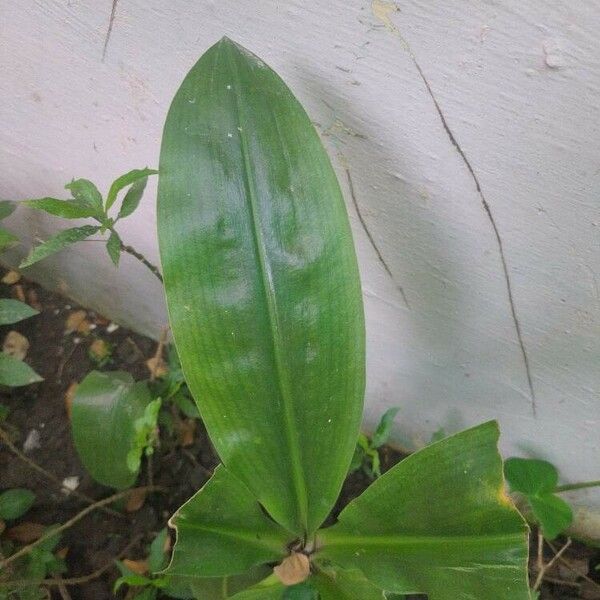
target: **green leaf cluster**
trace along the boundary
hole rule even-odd
[[[332,167],[309,118],[282,80],[262,60],[225,38],[201,56],[178,90],[166,119],[161,149],[158,209],[159,242],[171,327],[184,376],[222,463],[209,481],[170,520],[178,536],[166,575],[186,584],[196,598],[250,600],[307,598],[372,600],[394,594],[426,593],[430,600],[484,599],[528,600],[527,580],[527,527],[505,492],[496,423],[487,423],[433,444],[396,465],[344,509],[333,527],[321,528],[334,505],[355,451],[363,405],[365,360],[364,320],[359,275],[344,201]],[[296,553],[307,555],[311,570],[282,575]],[[375,448],[386,440],[395,413],[387,414],[370,445]]]
[[[506,460],[504,468],[505,475],[512,492],[517,492],[523,495],[529,504],[536,520],[539,524],[545,537],[550,540],[555,538],[572,524],[573,518],[571,506],[555,494],[558,483],[558,471],[553,465],[545,460],[517,458],[512,457]]]
[[[25,268],[73,244],[87,239],[93,235],[108,233],[106,248],[109,256],[114,264],[118,267],[123,244],[114,226],[119,220],[129,216],[137,209],[144,192],[148,177],[158,172],[156,170],[145,168],[132,170],[117,178],[111,185],[105,201],[95,184],[86,179],[73,180],[64,187],[72,193],[72,198],[67,200],[47,197],[22,201],[26,206],[66,219],[80,219],[91,218],[99,224],[79,226],[60,231],[41,244],[33,248],[29,254],[22,262],[20,267]],[[127,188],[118,212],[114,217],[109,214],[121,191]]]

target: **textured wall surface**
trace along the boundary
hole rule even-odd
[[[593,2],[544,0],[471,0],[351,1],[183,0],[30,0],[0,4],[1,50],[0,105],[0,197],[13,199],[65,194],[61,186],[74,176],[91,178],[106,188],[113,177],[131,168],[157,165],[161,130],[171,96],[196,58],[222,35],[228,35],[261,56],[282,75],[306,107],[328,147],[346,193],[362,270],[368,329],[368,426],[389,405],[401,406],[395,438],[408,446],[422,445],[439,426],[450,432],[495,417],[502,423],[504,452],[546,458],[556,463],[567,481],[600,478],[600,37],[600,14]],[[126,324],[154,335],[166,320],[161,290],[150,274],[128,257],[116,272],[96,244],[83,244],[32,269],[31,275]],[[156,261],[154,185],[150,186],[141,212],[123,222],[122,237]],[[53,230],[49,220],[21,209],[7,223],[22,235],[45,237]],[[600,493],[577,494],[576,501],[600,508]]]

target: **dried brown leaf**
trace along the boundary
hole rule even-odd
[[[293,552],[290,556],[286,557],[278,566],[274,567],[274,573],[281,582],[287,586],[295,585],[306,580],[310,573],[310,563],[309,559],[305,554]]]
[[[30,306],[39,311],[41,311],[43,307],[42,306],[38,298],[37,293],[34,289],[30,289],[27,293],[27,302]]]
[[[95,360],[99,362],[105,359],[110,356],[111,352],[111,348],[109,343],[102,339],[97,339],[89,346],[89,352]]]
[[[146,490],[142,489],[135,489],[129,494],[127,502],[125,508],[126,512],[130,513],[138,511],[144,504],[147,494]]]
[[[151,376],[155,378],[159,378],[165,376],[168,372],[168,368],[164,360],[160,357],[154,357],[151,358],[146,361],[146,365],[150,372]]]
[[[86,319],[86,311],[82,310],[77,310],[70,313],[65,322],[65,335],[72,333],[79,330],[79,328]],[[89,321],[87,327],[89,332]]]
[[[191,446],[194,442],[195,433],[196,429],[196,420],[192,419],[184,419],[179,421],[177,425],[179,444],[183,447],[187,447]]]
[[[43,534],[46,528],[45,526],[39,523],[29,522],[24,522],[14,526],[7,530],[7,535],[9,539],[22,543],[28,544],[40,538]]]
[[[8,285],[12,285],[18,282],[21,278],[21,274],[18,272],[14,270],[9,270],[4,276],[1,281],[5,284]]]
[[[148,571],[148,565],[146,560],[139,560],[123,559],[122,562],[124,566],[135,573],[139,575],[145,575]]]
[[[26,302],[25,292],[24,291],[23,286],[19,284],[20,285],[15,285],[13,289],[14,296],[20,301],[24,303]]]
[[[20,360],[24,359],[30,346],[28,339],[17,331],[12,330],[6,335],[2,349],[4,353]]]

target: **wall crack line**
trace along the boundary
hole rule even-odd
[[[524,365],[526,377],[530,394],[532,412],[535,418],[537,412],[536,398],[529,359],[516,309],[510,274],[501,236],[490,206],[484,194],[479,180],[469,160],[450,128],[443,112],[423,71],[412,49],[395,24],[391,20],[390,14],[399,10],[395,4],[386,2],[382,0],[372,0],[372,8],[374,16],[381,21],[386,28],[397,36],[401,41],[420,77],[433,103],[447,136],[459,155],[467,169],[474,183],[483,208],[491,225],[498,246],[511,314]]]
[[[104,62],[114,23],[117,8],[118,0],[113,0],[112,3],[111,13],[109,19],[109,23],[104,42],[102,56],[102,62]]]
[[[346,166],[345,170],[347,178],[350,195],[354,208],[363,229],[368,237],[369,241],[375,252],[379,261],[390,278],[400,293],[404,303],[409,310],[410,308],[404,289],[396,282],[394,277],[375,241],[366,223],[358,204],[350,171]]]

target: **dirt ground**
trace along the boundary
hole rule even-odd
[[[110,495],[113,491],[94,482],[83,468],[73,447],[65,397],[70,384],[81,381],[89,371],[99,368],[87,353],[91,345],[98,338],[108,342],[112,349],[112,359],[101,369],[129,371],[135,379],[148,378],[149,372],[145,362],[156,352],[156,342],[120,327],[116,329],[109,321],[91,311],[86,312],[83,330],[65,333],[67,318],[81,307],[28,281],[22,279],[13,285],[0,284],[0,297],[12,297],[24,300],[40,310],[40,315],[13,325],[0,327],[2,340],[11,328],[21,333],[31,342],[26,361],[45,379],[42,383],[0,392],[0,402],[10,409],[7,419],[0,425],[21,452],[26,444],[25,456],[61,481],[68,477],[79,477],[78,492],[97,500]],[[152,461],[153,483],[164,488],[165,493],[151,493],[138,511],[116,515],[96,510],[65,532],[58,547],[63,550],[68,568],[65,578],[85,576],[108,565],[117,557],[136,559],[145,557],[150,543],[176,509],[204,484],[218,460],[204,429],[199,422],[192,439],[182,449],[177,440],[165,434]],[[0,488],[26,487],[36,494],[35,506],[20,520],[47,525],[65,523],[87,504],[72,495],[65,495],[58,484],[35,470],[0,441]],[[541,598],[545,600],[600,599],[600,572],[593,570],[600,562],[600,551],[575,543],[564,555],[565,562],[558,562],[543,585]],[[69,586],[66,597],[57,586],[52,588],[53,597],[77,600],[102,600],[114,597],[112,587],[119,573],[113,565],[100,575],[80,585]],[[369,484],[368,477],[358,472],[347,480],[335,513]],[[382,453],[383,470],[392,466],[403,457],[387,446]],[[148,467],[142,469],[139,484],[148,483]],[[552,551],[547,547],[546,561],[552,559]]]

